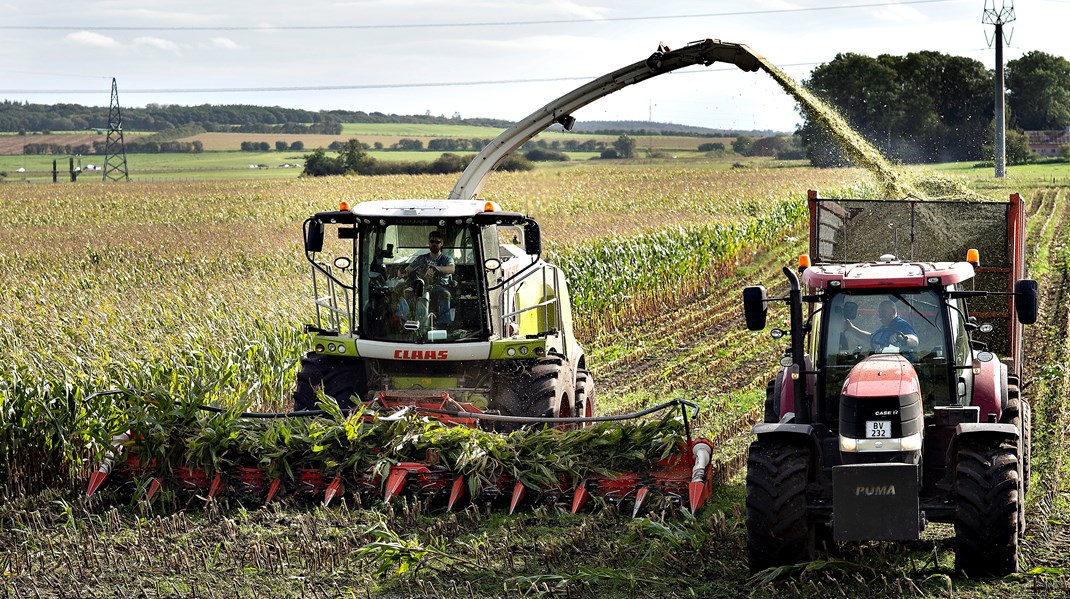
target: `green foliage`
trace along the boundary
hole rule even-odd
[[[1005,79],[1008,90],[1008,104],[1016,126],[1026,130],[1048,130],[1063,129],[1070,125],[1070,62],[1066,58],[1035,50],[1025,53],[1022,57],[1007,62]]]
[[[863,138],[870,140],[890,159],[912,163],[980,159],[992,108],[991,74],[976,60],[926,51],[899,56],[883,55],[876,58],[850,53],[837,55],[831,62],[816,68],[805,84],[810,91],[836,109]],[[843,164],[842,151],[828,144],[826,124],[815,120],[810,112],[804,111],[805,123],[799,131],[815,165],[824,166]]]
[[[634,157],[637,143],[635,139],[625,134],[621,134],[612,145],[618,156],[621,158],[629,159]]]

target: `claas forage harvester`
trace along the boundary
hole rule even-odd
[[[390,200],[362,202],[315,214],[304,222],[304,249],[311,268],[316,320],[305,328],[313,347],[301,361],[292,414],[244,416],[318,416],[323,394],[346,410],[358,410],[369,425],[399,417],[400,412],[421,414],[449,424],[504,432],[523,427],[574,427],[637,418],[662,408],[680,408],[686,434],[673,454],[629,472],[602,472],[584,479],[530,489],[555,498],[570,494],[573,512],[593,494],[614,501],[631,501],[636,514],[650,495],[662,495],[695,511],[710,494],[712,446],[708,440],[692,437],[688,425],[694,408],[676,400],[634,414],[596,416],[595,386],[583,348],[574,337],[572,309],[564,272],[543,258],[539,224],[534,219],[477,197],[486,177],[510,154],[552,124],[572,129],[577,109],[620,89],[687,66],[729,62],[746,71],[755,71],[765,63],[746,46],[706,39],[675,50],[662,46],[651,56],[596,79],[547,104],[501,134],[471,161],[446,200]],[[427,460],[406,460],[391,465],[388,472],[324,472],[310,491],[328,501],[344,488],[376,488],[385,500],[407,491],[449,495],[449,507],[466,491],[463,477],[429,455]],[[116,446],[89,482],[90,495],[102,485],[125,446],[137,454],[138,436],[129,432],[116,436]],[[527,489],[523,482],[504,474],[480,488],[511,492],[513,509]],[[190,484],[210,498],[224,491],[229,473],[215,471]],[[291,474],[272,480],[265,495],[272,498],[281,487],[303,485]],[[167,484],[173,473],[159,471],[147,488],[149,497]],[[597,464],[601,456],[591,454],[586,460]]]

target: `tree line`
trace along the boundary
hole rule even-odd
[[[374,112],[335,110],[311,111],[307,110],[247,105],[205,105],[189,106],[167,105],[151,103],[142,108],[129,107],[121,109],[123,129],[154,132],[196,124],[209,132],[232,131],[255,133],[323,133],[335,135],[341,133],[341,123],[392,123],[445,124],[505,127],[512,126],[511,122],[498,119],[462,118],[457,114],[450,117],[426,115],[399,115]],[[64,103],[52,105],[6,100],[0,102],[0,132],[69,131],[109,128],[109,107],[91,106]]]
[[[994,72],[973,59],[926,51],[899,56],[881,55],[875,58],[853,53],[839,54],[830,62],[816,68],[804,85],[840,111],[849,124],[890,158],[909,163],[992,160],[994,133]],[[1011,165],[1032,158],[1023,131],[1063,129],[1070,125],[1070,63],[1064,58],[1034,51],[1007,63],[1005,77],[1007,92],[1007,158]],[[817,166],[840,166],[848,162],[829,133],[800,110],[805,121],[798,131],[807,157]]]

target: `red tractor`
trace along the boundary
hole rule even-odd
[[[1022,326],[1036,321],[1038,291],[1036,281],[1024,280],[1025,209],[1017,193],[1006,202],[820,199],[810,191],[810,254],[800,257],[799,271],[783,269],[791,287],[786,298],[769,298],[761,285],[744,289],[743,298],[748,329],[764,330],[769,301],[789,304],[790,330],[773,329],[772,336],[790,341],[775,378],[768,385],[764,422],[753,427],[756,438],[749,447],[746,497],[749,565],[753,571],[810,560],[819,544],[837,541],[916,540],[928,522],[954,523],[956,568],[971,576],[1000,576],[1017,571],[1018,543],[1025,524],[1023,503],[1029,480],[1030,406],[1021,394]]]

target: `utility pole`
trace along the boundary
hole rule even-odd
[[[986,0],[983,23],[995,25],[995,36],[988,44],[995,43],[995,150],[994,154],[995,178],[1003,178],[1006,174],[1005,114],[1005,96],[1003,46],[1003,25],[1016,20],[1013,4],[1013,0],[1010,0],[1010,5],[1004,0],[1000,8],[996,8],[996,0]]]
[[[116,79],[112,78],[112,85],[109,116],[109,128],[106,140],[103,181],[114,180],[129,180],[121,119],[121,112],[118,97]]]

